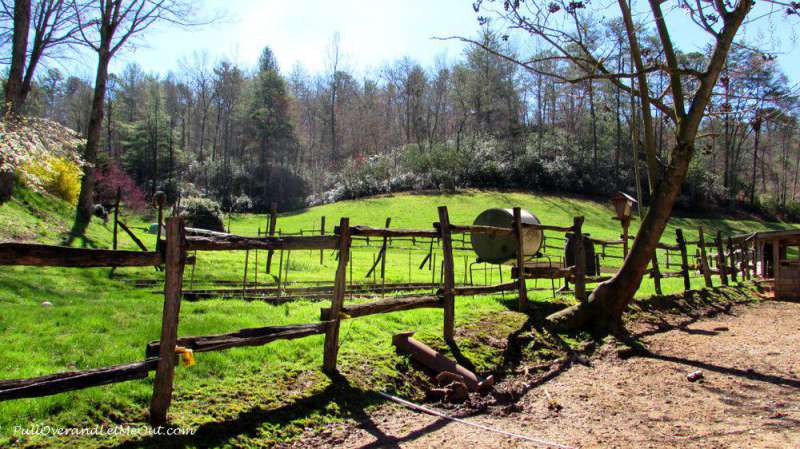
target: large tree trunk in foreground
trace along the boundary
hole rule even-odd
[[[76,210],[75,222],[69,236],[73,238],[84,235],[92,216],[94,203],[93,198],[95,187],[95,167],[103,122],[106,86],[108,70],[111,54],[107,49],[102,49],[99,53],[99,59],[92,106],[88,128],[86,145],[83,156],[86,163],[81,184],[81,189]]]
[[[8,119],[14,120],[21,110],[24,101],[23,90],[23,80],[27,49],[31,7],[30,0],[17,0],[14,4],[14,29],[13,29],[11,62],[7,79],[4,89],[4,96],[3,115],[8,114]],[[10,171],[0,171],[0,204],[8,201],[13,193],[15,173]],[[0,165],[2,165],[2,154],[0,154]]]
[[[669,220],[673,206],[679,194],[694,151],[694,142],[714,87],[722,70],[737,32],[752,6],[752,0],[741,0],[734,10],[725,14],[723,30],[716,36],[716,44],[704,74],[699,78],[701,82],[690,104],[689,110],[685,113],[683,90],[678,63],[658,0],[649,0],[650,5],[670,69],[671,89],[674,99],[675,114],[677,118],[676,145],[672,150],[670,163],[663,178],[656,187],[650,207],[642,223],[631,250],[617,274],[611,279],[598,285],[587,301],[549,316],[548,321],[561,331],[583,327],[590,323],[592,327],[600,331],[615,330],[621,323],[622,314],[632,300],[640,285],[648,264],[653,256],[658,242]]]
[[[623,312],[639,288],[649,262],[652,258],[660,238],[669,220],[673,206],[680,192],[682,183],[686,175],[693,150],[693,144],[680,144],[672,150],[673,157],[663,180],[658,184],[648,211],[622,268],[613,278],[598,285],[586,302],[551,315],[547,319],[558,328],[566,330],[581,327],[591,320],[593,327],[599,330],[613,329],[619,322]]]
[[[12,41],[12,52],[8,78],[5,88],[5,97],[6,107],[3,111],[9,111],[14,114],[18,114],[21,110],[22,104],[24,100],[23,87],[23,79],[27,54],[28,37],[31,11],[31,4],[30,0],[17,0],[14,4],[14,25]]]

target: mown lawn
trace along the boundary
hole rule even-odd
[[[441,337],[441,310],[424,309],[349,320],[342,324],[339,365],[345,380],[333,383],[321,373],[322,335],[264,346],[198,354],[196,366],[177,369],[171,417],[176,425],[201,429],[199,434],[180,441],[189,446],[213,445],[263,446],[292,437],[304,428],[356,416],[361,408],[379,401],[371,391],[387,390],[420,400],[422,393],[413,382],[404,382],[402,376],[421,377],[390,345],[391,334],[414,329],[420,339],[445,350]],[[160,284],[150,288],[135,288],[130,279],[163,279],[153,268],[120,269],[112,280],[107,269],[66,269],[3,266],[0,270],[0,332],[4,349],[0,352],[1,378],[10,379],[142,360],[146,343],[159,337],[161,312]],[[467,192],[456,194],[408,194],[349,201],[282,214],[277,227],[284,233],[319,228],[320,217],[325,216],[329,233],[342,217],[349,217],[351,224],[382,226],[387,216],[392,218],[392,227],[430,227],[437,218],[437,205],[448,205],[452,224],[468,224],[484,208],[520,206],[534,212],[544,224],[569,225],[576,214],[585,216],[585,231],[598,238],[617,239],[620,228],[608,203],[521,193]],[[34,423],[58,426],[83,426],[145,423],[153,378],[39,398],[0,402],[0,444],[76,447],[118,445],[131,438],[119,436],[47,437],[14,435],[14,427]],[[228,332],[248,327],[314,322],[327,302],[304,300],[278,305],[229,298],[182,303],[179,334],[189,336]],[[71,224],[72,210],[61,202],[22,190],[14,200],[0,207],[0,238],[57,243]],[[499,352],[473,337],[475,324],[500,315],[511,327],[494,331],[509,334],[526,319],[510,309],[517,297],[510,294],[460,299],[456,304],[457,329],[473,329],[459,340],[460,351],[481,371],[492,371],[504,362]],[[212,279],[242,280],[246,253],[199,253],[196,268],[187,267],[186,284],[208,288]],[[430,282],[440,276],[418,266],[429,250],[423,244],[411,249],[408,242],[396,241],[388,253],[386,282]],[[289,282],[332,281],[336,264],[334,251],[325,251],[321,265],[318,251],[296,251],[289,256]],[[752,221],[673,219],[662,241],[674,244],[674,227],[683,227],[689,240],[695,239],[700,224],[712,235],[719,229],[725,234],[786,226]],[[352,282],[363,282],[380,242],[373,240],[371,249],[359,241],[353,251]],[[241,215],[231,218],[231,232],[250,236],[267,225],[265,215]],[[107,249],[111,243],[111,223],[96,222],[90,228],[88,245]],[[155,237],[143,232],[149,220],[132,216],[128,222],[151,248]],[[465,282],[465,264],[475,256],[460,250],[456,255],[456,281]],[[258,252],[258,282],[273,281],[264,271],[265,252]],[[682,290],[682,279],[664,279],[664,293]],[[160,439],[134,438],[131,446],[164,444]],[[550,291],[533,291],[532,300],[550,301]],[[249,281],[255,280],[255,253],[249,254]],[[652,295],[652,281],[645,280],[638,296]],[[499,282],[499,274],[495,268],[487,273],[486,282]],[[133,242],[125,235],[119,240],[122,248],[135,249]],[[276,252],[273,262],[276,272],[281,256]],[[607,259],[609,265],[620,264],[618,259]],[[508,280],[508,267],[504,268],[503,280]],[[474,282],[485,282],[481,272]],[[695,278],[694,285],[701,286],[701,278]],[[550,287],[542,282],[532,287]],[[42,307],[43,300],[54,306]]]

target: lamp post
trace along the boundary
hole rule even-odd
[[[615,208],[616,216],[614,219],[619,220],[622,226],[623,253],[625,258],[627,257],[628,251],[628,231],[634,205],[638,203],[634,198],[621,191],[612,196],[611,201]]]

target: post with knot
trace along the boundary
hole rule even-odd
[[[338,230],[338,236],[339,240],[338,247],[338,265],[335,277],[334,287],[324,345],[323,370],[329,374],[335,374],[338,368],[336,368],[339,345],[338,341],[342,309],[346,290],[347,272],[351,242],[349,218],[341,218]]]
[[[454,270],[454,263],[451,230],[448,211],[446,206],[441,206],[438,208],[439,220],[439,230],[443,255],[442,266],[443,288],[443,309],[444,313],[443,330],[443,336],[445,340],[449,342],[454,340],[454,323],[455,319],[454,298],[455,279]]]
[[[171,402],[176,355],[175,351],[178,335],[178,327],[184,267],[186,262],[186,242],[184,225],[182,217],[170,217],[167,224],[166,235],[165,277],[164,288],[164,301],[162,317],[162,328],[159,348],[159,357],[153,387],[153,394],[150,406],[150,421],[153,427],[163,425],[167,422],[167,412]]]

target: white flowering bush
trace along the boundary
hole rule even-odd
[[[78,167],[85,166],[77,150],[84,142],[75,131],[50,120],[35,118],[22,117],[13,119],[4,118],[0,123],[0,172],[13,173],[25,184],[35,190],[43,190],[49,181],[43,174],[57,172],[66,161]],[[36,167],[36,169],[27,169],[31,167]]]

